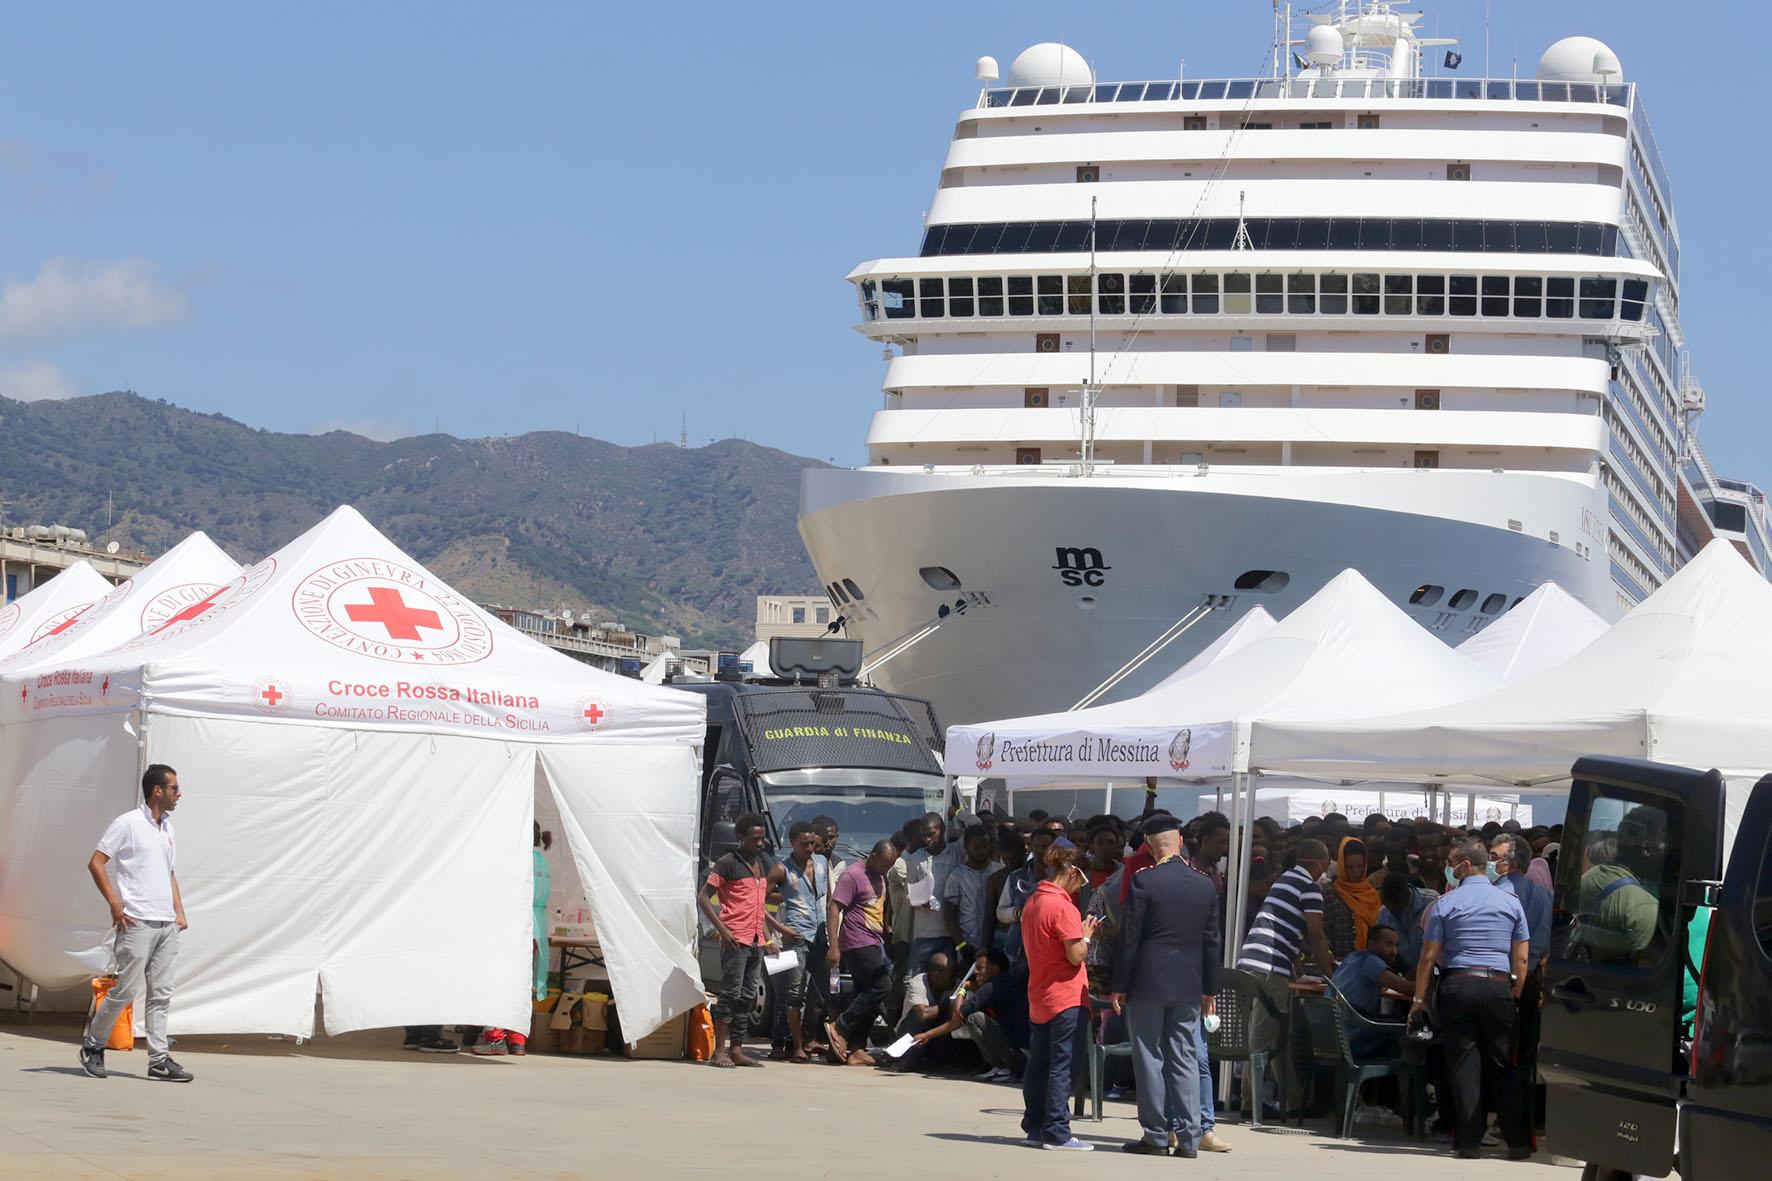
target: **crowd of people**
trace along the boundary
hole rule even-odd
[[[1108,1059],[1110,1093],[1136,1096],[1142,1134],[1126,1151],[1183,1155],[1231,1150],[1216,1128],[1217,1086],[1208,1050],[1227,932],[1225,867],[1233,835],[1228,818],[1212,811],[1183,822],[1156,808],[1153,787],[1138,818],[925,814],[848,862],[837,853],[841,833],[829,816],[793,823],[779,857],[770,855],[762,816],[736,818],[737,847],[713,865],[701,895],[703,913],[722,946],[722,982],[714,1008],[716,1068],[762,1066],[745,1047],[759,989],[771,991],[770,1060],[964,1075],[1023,1088],[1025,1137],[1046,1148],[1089,1150],[1069,1129],[1071,1104],[1084,1088],[1090,1040],[1129,1046],[1129,1059]],[[1429,1025],[1429,1067],[1440,1133],[1462,1157],[1505,1141],[1511,1157],[1531,1155],[1538,1104],[1534,1083],[1540,975],[1549,947],[1551,893],[1560,829],[1495,823],[1473,830],[1373,814],[1357,825],[1337,813],[1286,826],[1265,818],[1253,822],[1247,910],[1236,966],[1256,982],[1249,1029],[1255,1047],[1281,1047],[1295,979],[1317,975],[1358,1014],[1385,1022],[1348,1028],[1356,1057],[1397,1056],[1406,1029]],[[1235,1079],[1232,1099],[1247,1109],[1255,1091],[1297,1104],[1310,1090],[1279,1052],[1266,1079]],[[1378,1079],[1368,1097],[1378,1110],[1403,1102],[1394,1084]],[[766,956],[792,953],[786,969],[765,973]]]

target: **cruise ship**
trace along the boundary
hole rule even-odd
[[[1729,537],[1763,573],[1770,567],[1764,494],[1713,474],[1694,433],[1704,402],[1680,327],[1680,240],[1670,187],[1639,88],[1602,41],[1572,36],[1546,48],[1531,79],[1476,77],[1449,43],[1418,35],[1421,15],[1371,1],[1274,29],[1268,78],[1102,82],[1079,51],[1053,42],[1027,48],[1006,69],[980,58],[976,102],[959,115],[915,254],[867,261],[852,272],[862,333],[884,350],[883,402],[870,423],[867,466],[805,473],[799,528],[821,581],[879,685],[932,700],[947,723],[1057,710],[1143,691],[1209,644],[1255,603],[1281,616],[1350,565],[1451,644],[1482,628],[1548,579],[1611,619],[1647,595],[1713,536]]]

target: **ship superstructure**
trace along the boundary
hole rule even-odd
[[[869,427],[867,467],[808,471],[802,488],[802,537],[851,635],[867,642],[880,683],[934,700],[948,721],[1066,708],[1125,668],[1114,696],[1148,687],[1256,602],[1281,615],[1349,565],[1454,643],[1551,579],[1610,618],[1648,594],[1719,528],[1767,569],[1764,497],[1711,474],[1692,429],[1705,395],[1691,375],[1679,314],[1680,241],[1670,187],[1638,89],[1602,42],[1573,36],[1548,48],[1531,80],[1424,76],[1420,16],[1371,2],[1312,19],[1267,79],[1100,82],[1077,51],[1049,42],[1021,53],[999,84],[994,60],[980,60],[977,104],[960,114],[916,256],[869,261],[852,272],[864,333],[887,352],[883,405]]]

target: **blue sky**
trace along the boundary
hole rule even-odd
[[[1093,60],[1102,78],[1196,77],[1246,76],[1265,70],[1272,17],[1268,3],[904,3],[890,5],[95,4],[14,6],[0,32],[0,393],[58,397],[121,388],[282,431],[347,427],[380,437],[436,428],[467,436],[572,428],[625,444],[676,438],[685,413],[693,443],[736,434],[812,457],[857,463],[881,376],[880,351],[850,330],[857,316],[843,273],[867,258],[913,252],[957,111],[974,101],[973,60],[1062,36]],[[1700,433],[1719,471],[1772,484],[1765,448],[1772,411],[1760,394],[1762,316],[1747,279],[1766,273],[1766,235],[1755,217],[1768,174],[1751,58],[1725,60],[1734,31],[1629,0],[1603,6],[1495,0],[1490,15],[1493,73],[1530,75],[1544,45],[1575,32],[1606,39],[1644,91],[1673,178],[1684,251],[1684,326],[1712,401]],[[1484,4],[1467,0],[1431,6],[1424,28],[1462,37],[1467,77],[1482,68]]]

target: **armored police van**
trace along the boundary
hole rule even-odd
[[[749,812],[765,818],[768,848],[785,857],[792,823],[827,816],[837,822],[840,835],[837,856],[846,863],[860,858],[914,815],[947,810],[948,786],[940,761],[944,735],[930,703],[860,685],[861,643],[847,640],[775,638],[770,645],[770,669],[760,673],[730,669],[710,678],[671,678],[671,686],[705,695],[708,709],[702,772],[699,884],[712,862],[737,845],[732,821]],[[715,987],[720,979],[718,942],[704,929],[701,956],[704,980]],[[754,1015],[761,1022],[767,1010],[765,989]]]
[[[1588,758],[1577,762],[1556,875],[1552,952],[1546,972],[1540,1066],[1548,1091],[1547,1138],[1552,1151],[1587,1162],[1583,1181],[1669,1174],[1676,1167],[1685,1181],[1751,1176],[1772,1170],[1772,778],[1729,786],[1721,774],[1622,759]]]

